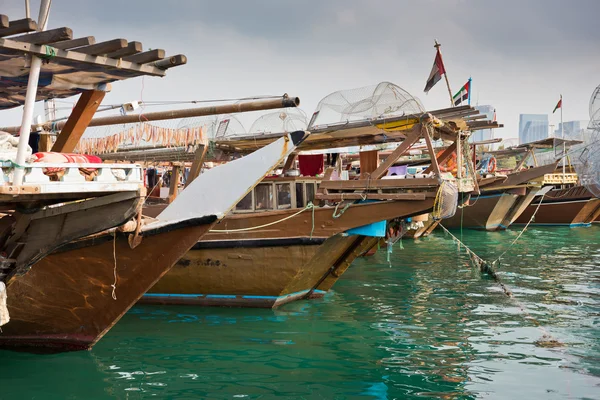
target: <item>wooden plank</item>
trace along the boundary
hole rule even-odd
[[[3,37],[22,33],[33,32],[37,31],[37,23],[29,18],[23,19],[10,21],[8,27],[4,27],[0,29],[0,37]]]
[[[371,151],[363,151],[359,152],[360,172],[360,177],[363,179],[370,175],[374,171],[377,169],[379,160],[378,154],[379,154],[378,150],[373,150]]]
[[[207,152],[208,148],[207,146],[201,144],[196,151],[194,159],[187,179],[184,188],[185,188],[195,179],[200,175],[202,166]]]
[[[128,56],[129,57],[123,57],[124,60],[140,64],[143,64],[163,59],[165,56],[165,51],[161,49],[156,49],[144,52]]]
[[[27,43],[38,45],[72,39],[73,33],[71,29],[67,27],[58,28],[24,35],[13,37],[12,36],[11,40]]]
[[[73,152],[81,137],[85,131],[104,97],[107,92],[101,91],[84,91],[81,95],[76,105],[57,138],[56,142],[52,148],[53,152]]]
[[[438,165],[444,163],[451,155],[453,153],[456,151],[457,144],[456,141],[455,141],[438,157],[437,156]],[[428,173],[431,171],[432,167],[430,166],[423,171],[423,173]]]
[[[0,28],[4,29],[9,27],[9,20],[8,16],[1,14],[0,15]]]
[[[320,188],[331,190],[360,190],[373,189],[406,188],[412,188],[435,187],[439,185],[437,178],[416,178],[414,179],[387,179],[369,180],[365,179],[353,180],[329,180],[320,182],[319,187]]]
[[[95,37],[91,36],[79,38],[74,39],[61,41],[50,43],[50,46],[60,49],[66,50],[95,44]]]
[[[78,48],[74,50],[79,53],[91,55],[105,55],[127,47],[128,43],[126,39],[114,39],[108,41],[102,42],[92,45]]]
[[[323,178],[321,182],[321,184],[324,182],[330,181],[333,173],[335,169],[332,167],[327,167],[325,170]],[[319,194],[322,195],[328,194],[327,189],[323,188],[321,188],[319,184],[317,191],[315,195],[315,200],[312,202],[318,207],[321,203],[317,198]]]
[[[367,194],[359,193],[337,193],[335,194],[317,194],[315,198],[322,200],[340,201],[347,200],[364,200],[368,199],[377,200],[404,200],[417,201],[424,200],[428,197],[435,197],[436,193],[386,193],[365,193]]]
[[[434,174],[439,178],[441,175],[438,162],[436,156],[429,133],[429,129],[426,128],[427,132],[426,131],[424,135],[429,154],[430,154],[431,164],[429,168],[433,169]]]
[[[79,63],[102,67],[108,69],[113,68],[136,73],[140,75],[165,76],[164,70],[151,65],[144,65],[128,62],[121,59],[113,59],[105,57],[97,57],[74,51],[66,51],[61,49],[57,49],[52,58],[55,60]],[[38,56],[47,57],[46,45],[37,45],[0,38],[0,48],[11,50],[16,50],[22,53],[32,54]]]
[[[141,52],[143,49],[142,42],[133,41],[128,43],[127,47],[108,54],[106,56],[110,58],[121,58],[135,54]]]
[[[424,127],[422,124],[416,124],[411,133],[407,135],[405,140],[387,157],[371,175],[371,179],[378,179],[382,177],[387,172],[388,168],[392,166],[411,146],[419,140],[423,133]]]

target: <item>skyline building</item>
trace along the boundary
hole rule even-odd
[[[520,114],[519,119],[519,143],[521,144],[528,143],[544,139],[549,137],[549,127],[548,114]]]

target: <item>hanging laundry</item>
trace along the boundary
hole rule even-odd
[[[306,176],[315,176],[319,174],[323,173],[324,165],[324,157],[321,153],[316,155],[299,155],[298,157],[299,167],[301,175]]]

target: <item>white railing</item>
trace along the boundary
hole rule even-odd
[[[2,162],[0,170],[0,192],[5,194],[11,192],[36,194],[37,193],[101,192],[135,191],[139,190],[144,181],[143,170],[140,165],[132,164],[66,163],[30,163],[23,165],[25,172],[23,184],[17,187],[12,185],[12,180],[16,166],[11,162]],[[58,180],[51,180],[50,176],[44,174],[44,170],[49,168],[64,171]],[[79,169],[96,170],[95,175],[90,180],[86,179],[86,175]],[[36,190],[27,190],[32,188]]]

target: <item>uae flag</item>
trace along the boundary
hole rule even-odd
[[[426,84],[426,85],[424,90],[426,94],[437,82],[441,80],[441,76],[445,73],[445,70],[440,51],[437,48],[437,52],[432,69]]]
[[[468,99],[469,97],[470,85],[470,81],[466,81],[468,82],[453,96],[453,101],[455,106],[459,105],[462,102]]]
[[[554,114],[556,110],[560,108],[562,108],[562,94],[558,103],[557,103],[553,111]]]

